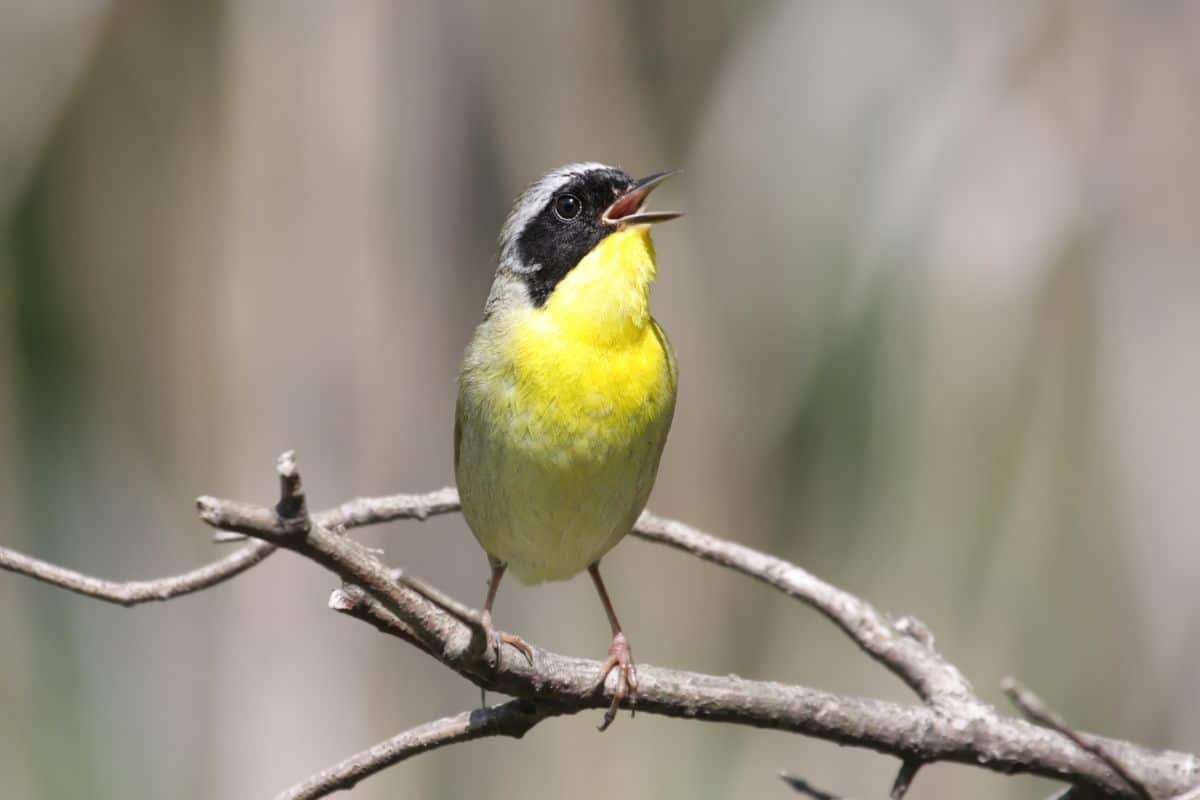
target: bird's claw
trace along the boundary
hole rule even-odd
[[[635,711],[638,687],[636,666],[633,661],[631,649],[623,633],[616,633],[613,638],[609,651],[609,655],[602,668],[597,689],[602,691],[609,674],[615,669],[618,675],[611,705],[605,713],[602,722],[597,728],[601,731],[606,730],[615,719],[621,705],[627,697],[632,717]]]
[[[490,612],[483,612],[480,619],[480,623],[486,638],[486,651],[491,654],[495,662],[490,665],[494,668],[498,668],[500,663],[502,644],[508,644],[520,652],[532,668],[534,664],[532,649],[522,638],[516,635],[496,630],[492,622]]]

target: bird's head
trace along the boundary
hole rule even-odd
[[[500,268],[518,277],[526,286],[533,305],[540,308],[545,305],[560,284],[588,257],[598,258],[601,244],[615,234],[630,233],[641,242],[652,263],[653,257],[646,231],[649,225],[679,217],[679,212],[644,211],[642,206],[651,191],[676,171],[660,172],[636,181],[621,169],[596,163],[581,163],[564,166],[550,172],[531,185],[517,200],[500,235]],[[618,280],[623,277],[599,263],[600,278]]]

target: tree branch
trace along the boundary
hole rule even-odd
[[[346,585],[331,594],[328,603],[330,609],[364,621],[376,628],[381,632],[395,636],[430,654],[429,645],[420,639],[412,629],[395,615],[377,602],[370,602],[361,588],[351,585]]]
[[[1021,686],[1012,677],[1006,677],[1002,683],[1002,689],[1016,707],[1032,722],[1056,731],[1069,739],[1080,748],[1090,753],[1118,774],[1126,784],[1140,800],[1154,800],[1153,796],[1142,782],[1135,777],[1118,757],[1108,751],[1102,742],[1077,731],[1058,714],[1049,708],[1035,693]]]
[[[518,699],[494,706],[477,709],[424,724],[399,734],[358,753],[278,794],[275,800],[314,800],[342,790],[350,789],[363,779],[413,756],[450,745],[487,737],[505,736],[519,739],[537,723],[560,712],[539,708],[528,700]]]
[[[632,534],[645,540],[667,545],[760,580],[813,607],[840,627],[867,653],[891,670],[927,701],[941,705],[978,703],[968,682],[955,667],[933,651],[932,638],[920,622],[908,616],[893,625],[866,602],[823,581],[794,564],[726,540],[722,540],[684,524],[644,512],[636,524]],[[317,516],[318,523],[325,527],[358,527],[404,519],[425,519],[431,516],[461,510],[456,489],[450,486],[424,494],[402,494],[376,498],[357,498]]]
[[[908,706],[837,695],[802,687],[644,666],[639,667],[639,710],[671,717],[727,722],[795,732],[890,754],[914,765],[948,761],[980,765],[1003,773],[1026,772],[1086,785],[1115,796],[1137,797],[1117,772],[1059,733],[1003,716],[977,698],[959,672],[932,649],[932,636],[913,619],[890,623],[865,602],[810,575],[793,564],[646,513],[634,533],[745,573],[817,608],[848,634],[862,649],[894,671],[927,700],[927,706]],[[206,497],[196,501],[201,518],[217,529],[238,532],[290,549],[320,564],[359,590],[336,595],[338,610],[369,621],[379,629],[420,643],[423,650],[477,685],[534,702],[539,710],[567,713],[607,706],[614,686],[596,687],[599,662],[560,655],[535,647],[533,665],[510,655],[494,665],[487,661],[484,642],[473,627],[424,593],[407,586],[371,552],[324,526],[329,521],[346,527],[456,510],[452,489],[424,495],[359,500],[312,518],[306,527],[281,517],[275,509]],[[1148,751],[1123,742],[1092,737],[1137,773],[1139,780],[1159,797],[1171,797],[1200,784],[1200,760],[1188,754]]]
[[[209,588],[233,577],[261,562],[277,548],[266,542],[255,542],[238,549],[225,557],[183,574],[151,580],[119,582],[94,577],[49,563],[6,548],[0,548],[0,569],[11,571],[86,596],[127,607],[153,601],[163,601]]]
[[[1188,754],[1150,751],[1125,742],[1075,732],[1031,696],[1006,686],[1019,706],[1048,728],[1005,717],[978,698],[962,674],[934,649],[932,634],[911,616],[892,622],[867,603],[786,561],[646,512],[632,532],[644,540],[664,544],[757,579],[815,608],[845,632],[862,650],[896,674],[926,702],[912,707],[832,694],[810,688],[641,666],[638,710],[673,717],[733,723],[794,732],[891,754],[903,760],[891,796],[902,797],[918,768],[938,760],[974,764],[1005,773],[1027,772],[1074,783],[1068,794],[1200,800],[1200,759]],[[202,497],[196,502],[202,519],[217,529],[221,541],[245,535],[259,540],[213,563],[181,575],[149,581],[115,582],[94,578],[0,547],[0,567],[88,596],[127,606],[175,597],[208,588],[249,568],[281,546],[311,559],[340,577],[343,585],[329,598],[331,607],[410,643],[481,687],[515,696],[518,700],[422,725],[347,759],[285,792],[281,797],[319,797],[349,786],[385,767],[430,749],[486,736],[518,736],[546,717],[607,706],[615,685],[596,685],[601,664],[534,648],[532,664],[511,654],[497,661],[488,651],[477,612],[432,586],[383,564],[376,554],[344,535],[349,528],[401,519],[419,519],[460,509],[455,489],[354,500],[311,515],[293,453],[279,458],[280,500],[273,508]]]
[[[761,581],[814,608],[843,630],[862,650],[896,674],[924,700],[934,706],[970,713],[982,711],[982,705],[961,673],[933,649],[932,639],[922,625],[911,618],[893,625],[868,603],[819,579],[796,565],[730,541],[723,540],[676,521],[664,519],[647,512],[638,521],[633,532],[641,538],[673,547]]]

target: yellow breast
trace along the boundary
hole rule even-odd
[[[647,500],[673,413],[676,379],[674,360],[665,336],[649,314],[648,291],[656,269],[648,233],[636,228],[609,235],[560,282],[543,308],[510,308],[482,324],[469,350],[460,383],[457,475],[467,521],[485,549],[525,581],[565,578],[591,564],[626,534]]]
[[[673,399],[674,377],[670,351],[662,332],[650,316],[648,292],[656,271],[652,242],[643,227],[611,234],[577,265],[555,289],[544,309],[531,311],[513,326],[506,346],[512,391],[506,399],[517,417],[536,417],[536,425],[557,441],[544,444],[566,450],[557,458],[598,456],[644,431]]]
[[[508,348],[516,392],[514,403],[535,411],[547,428],[557,428],[570,445],[582,453],[616,443],[648,425],[661,411],[674,389],[670,356],[664,335],[649,314],[649,283],[654,277],[654,252],[648,236],[640,229],[610,235],[560,282],[544,308],[533,312],[513,329]]]

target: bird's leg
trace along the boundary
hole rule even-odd
[[[480,618],[480,623],[485,633],[487,646],[495,655],[497,668],[500,663],[500,654],[502,642],[512,646],[520,652],[532,666],[534,662],[531,649],[522,638],[514,634],[497,631],[492,622],[492,607],[494,603],[500,582],[506,570],[506,565],[489,557],[491,572],[486,598]]]
[[[594,583],[610,623],[613,636],[609,651],[609,655],[602,668],[597,688],[602,690],[609,673],[616,669],[619,673],[611,705],[605,714],[599,730],[604,731],[612,724],[623,701],[628,696],[632,716],[637,698],[637,674],[630,647],[622,629],[600,574],[597,562],[589,566],[588,571]]]

